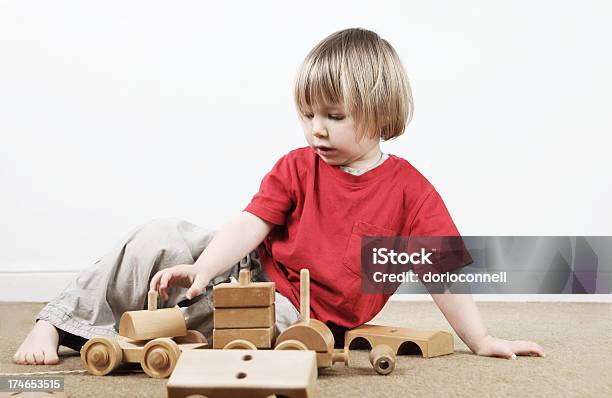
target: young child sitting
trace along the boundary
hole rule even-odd
[[[375,33],[364,29],[348,29],[331,34],[310,51],[300,68],[294,86],[295,101],[308,146],[291,151],[280,159],[262,181],[259,191],[241,214],[215,233],[180,220],[157,220],[136,230],[91,268],[85,271],[41,311],[33,328],[14,356],[15,362],[23,364],[53,364],[58,362],[57,345],[62,344],[76,349],[94,335],[115,335],[121,313],[145,308],[148,289],[159,290],[164,306],[182,305],[189,328],[199,330],[210,338],[212,327],[212,308],[210,297],[212,286],[236,276],[240,268],[251,268],[253,280],[274,280],[277,290],[276,305],[277,327],[280,332],[298,319],[300,268],[310,269],[311,315],[329,325],[336,335],[371,320],[384,306],[390,295],[366,294],[361,292],[360,244],[362,236],[457,236],[458,232],[438,192],[407,160],[381,151],[380,142],[401,136],[412,116],[412,97],[408,79],[398,56],[390,44]],[[432,294],[435,302],[458,335],[475,354],[513,359],[518,355],[544,355],[542,347],[532,342],[501,340],[488,334],[470,294]]]

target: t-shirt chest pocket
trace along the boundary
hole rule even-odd
[[[359,276],[361,275],[361,241],[364,236],[395,236],[396,234],[390,229],[374,225],[361,221],[356,221],[353,226],[346,248],[343,258],[343,265],[352,273]]]

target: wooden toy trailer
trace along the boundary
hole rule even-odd
[[[369,359],[375,371],[380,374],[385,375],[390,374],[395,369],[396,355],[405,347],[417,346],[424,357],[428,358],[452,353],[454,348],[452,334],[444,331],[425,331],[415,329],[373,325],[364,325],[345,332],[345,342],[343,350],[334,349],[334,337],[327,325],[315,319],[310,319],[309,271],[302,268],[300,276],[300,320],[283,332],[276,340],[275,349],[291,349],[312,350],[317,353],[317,364],[319,368],[330,367],[337,362],[343,362],[349,367],[349,352],[352,342],[358,339],[363,339],[368,342],[371,348]]]
[[[345,347],[347,351],[353,346],[364,340],[372,347],[369,356],[370,362],[377,373],[385,375],[390,373],[395,369],[396,354],[418,348],[424,358],[428,358],[450,354],[454,351],[453,337],[451,333],[443,331],[429,331],[414,329],[366,324],[345,332]]]
[[[102,376],[108,374],[114,370],[122,363],[140,363],[145,373],[154,378],[166,378],[171,374],[182,351],[196,349],[207,348],[207,341],[201,333],[195,330],[187,330],[185,320],[181,311],[178,307],[157,310],[157,292],[149,292],[147,310],[125,312],[120,319],[119,334],[118,338],[106,337],[96,337],[89,340],[80,350],[82,364],[90,374]]]

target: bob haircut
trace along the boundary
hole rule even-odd
[[[413,111],[413,102],[411,88],[404,68],[396,52],[390,44],[373,32],[362,28],[353,28],[335,32],[321,41],[308,53],[297,74],[294,86],[294,100],[301,117],[308,110],[314,106],[320,108],[327,104],[338,104],[353,117],[357,128],[357,141],[367,135],[372,138],[378,137],[384,141],[400,136],[412,119]]]

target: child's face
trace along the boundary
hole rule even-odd
[[[375,162],[380,155],[379,138],[363,137],[360,141],[356,141],[356,127],[353,119],[339,104],[331,104],[321,108],[309,109],[305,111],[300,119],[303,126],[305,137],[310,147],[327,163],[331,165],[346,166],[357,168],[364,168]]]

